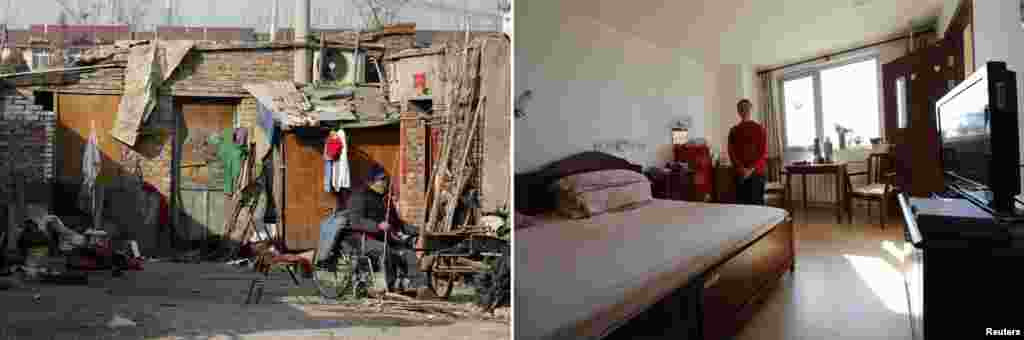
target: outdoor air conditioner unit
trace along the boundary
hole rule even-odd
[[[314,61],[314,67],[321,72],[314,72],[316,77],[314,80],[326,85],[339,85],[344,84],[353,85],[364,80],[355,71],[355,62],[356,58],[353,51],[333,48],[326,48],[323,52],[317,51]],[[325,53],[321,59],[320,53]],[[323,65],[318,65],[322,59]]]

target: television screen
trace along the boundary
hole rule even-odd
[[[938,104],[938,124],[940,136],[942,143],[942,162],[944,170],[987,186],[991,184],[989,177],[989,168],[991,156],[991,119],[989,104],[988,82],[982,76],[948,100]],[[971,190],[980,190],[983,188],[971,188]]]

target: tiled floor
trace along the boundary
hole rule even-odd
[[[909,339],[909,323],[907,315],[905,288],[902,273],[902,253],[907,251],[903,237],[903,224],[895,217],[890,219],[885,230],[880,229],[877,216],[867,219],[867,210],[854,210],[854,224],[836,224],[833,210],[812,208],[805,214],[797,210],[795,223],[797,242],[796,272],[784,276],[777,287],[767,297],[753,318],[736,338],[740,340],[753,339],[763,340],[786,339]],[[878,214],[877,206],[872,213]]]

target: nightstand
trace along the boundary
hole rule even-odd
[[[694,170],[675,168],[675,169],[660,167],[647,172],[647,175],[652,183],[652,195],[657,199],[689,201],[698,201],[693,181],[694,177]]]

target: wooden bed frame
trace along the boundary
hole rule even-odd
[[[753,315],[762,299],[777,286],[780,279],[786,272],[795,270],[795,236],[791,217],[787,216],[784,221],[774,226],[752,241],[728,252],[719,260],[674,292],[660,298],[659,302],[650,305],[645,312],[620,321],[619,326],[592,337],[608,339],[663,338],[680,339],[726,339],[734,336]],[[517,174],[515,178],[515,202],[517,211],[527,215],[534,215],[553,210],[556,204],[554,196],[548,190],[551,184],[563,177],[591,171],[624,169],[642,172],[642,167],[608,154],[595,151],[588,151],[559,160],[536,172]]]

